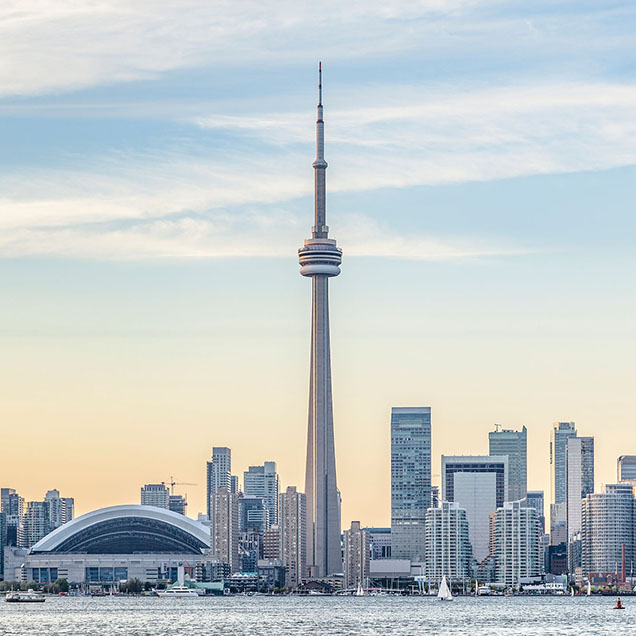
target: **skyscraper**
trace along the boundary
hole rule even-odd
[[[239,571],[240,567],[238,554],[239,526],[238,494],[230,492],[229,487],[221,487],[211,496],[211,521],[210,525],[211,541],[211,555],[217,560],[228,565],[230,573]]]
[[[261,466],[250,466],[248,471],[244,471],[244,493],[246,497],[257,497],[262,499],[269,513],[269,524],[278,524],[279,486],[279,478],[276,469],[276,463],[272,461],[268,461]]]
[[[179,514],[186,515],[187,504],[187,500],[184,496],[176,494],[170,494],[168,501],[168,509]]]
[[[527,491],[527,430],[525,426],[519,431],[506,429],[489,432],[489,455],[508,455],[508,492],[506,496],[506,501],[517,501],[525,498]]]
[[[246,532],[249,530],[254,530],[262,535],[270,526],[269,511],[261,497],[255,497],[239,496],[239,523],[241,532]]]
[[[567,492],[566,469],[566,446],[568,437],[576,437],[577,433],[574,422],[555,422],[553,427],[550,444],[551,492],[550,523],[550,542],[552,546],[567,542],[566,521],[566,496]]]
[[[50,530],[49,521],[49,509],[47,501],[31,501],[27,502],[23,520],[24,530],[24,547],[30,548],[41,539],[48,534]]]
[[[368,531],[362,528],[359,521],[352,521],[350,529],[344,531],[344,587],[351,589],[360,586],[366,587],[368,583],[370,555],[370,540]]]
[[[226,488],[232,492],[237,492],[232,488],[231,469],[231,452],[230,448],[224,447],[213,447],[212,460],[207,462],[207,473],[206,477],[207,491],[207,512],[208,516],[212,521],[212,497],[221,487]]]
[[[8,515],[9,499],[9,495],[16,494],[16,490],[12,488],[0,488],[0,511],[4,512]]]
[[[507,586],[518,586],[522,578],[535,577],[541,575],[543,568],[543,558],[541,542],[541,532],[537,512],[534,508],[524,507],[522,501],[504,502],[503,507],[498,508],[495,515],[494,543],[495,542],[494,552],[496,563],[496,577],[498,582]]]
[[[526,499],[528,507],[533,508],[537,511],[542,533],[545,533],[545,524],[544,501],[544,491],[528,491]]]
[[[286,569],[286,587],[293,588],[298,586],[306,575],[307,565],[307,552],[306,548],[307,528],[306,521],[307,515],[305,494],[297,492],[296,487],[290,485],[280,496],[280,558]]]
[[[636,481],[636,455],[621,455],[617,461],[617,481]]]
[[[335,240],[328,238],[328,227],[326,223],[326,173],[327,163],[324,157],[324,130],[322,96],[321,67],[319,67],[319,97],[317,109],[316,136],[316,158],[313,164],[315,177],[315,223],[312,229],[312,238],[305,240],[304,247],[299,250],[300,274],[312,278],[312,311],[309,407],[305,491],[307,502],[307,549],[311,575],[319,577],[342,571],[342,563],[340,541],[340,496],[337,488],[332,399],[329,320],[328,279],[339,274],[342,254]]]
[[[446,456],[442,455],[442,497],[444,501],[455,501],[466,510],[469,526],[469,533],[473,556],[481,563],[490,553],[490,513],[503,506],[508,482],[508,456]]]
[[[566,507],[567,538],[570,542],[573,536],[581,532],[581,522],[582,500],[594,491],[594,437],[569,437],[566,444],[566,481],[567,485],[566,496]]]
[[[20,547],[24,547],[24,530],[23,523],[25,502],[23,497],[22,497],[12,489],[7,489],[12,491],[5,494],[5,499],[3,502],[3,510],[6,514],[7,532],[7,545]]]
[[[636,547],[634,541],[636,529],[636,505],[633,489],[611,484],[607,485],[604,493],[592,493],[587,495],[582,506],[582,564],[583,574],[587,576],[592,573],[617,573],[622,567],[622,554],[625,549],[625,574],[630,575],[634,570],[636,558]]]
[[[439,507],[428,508],[426,519],[426,577],[439,583],[444,575],[451,581],[461,581],[469,577],[472,552],[471,544],[469,538],[469,526],[466,511],[456,502],[441,501]]]
[[[45,500],[48,505],[49,523],[50,531],[72,520],[74,516],[74,499],[69,497],[61,497],[58,489],[48,490],[45,496]]]
[[[169,507],[169,488],[163,483],[158,484],[147,484],[142,487],[140,493],[140,501],[141,505],[145,505],[168,509]]]
[[[423,561],[425,557],[425,542],[426,536],[425,525],[427,510],[431,505],[431,407],[394,407],[391,413],[391,537],[393,558]]]

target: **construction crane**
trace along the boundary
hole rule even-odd
[[[198,484],[187,482],[177,482],[175,481],[173,476],[170,476],[170,482],[169,480],[168,484],[170,487],[170,494],[174,496],[174,486],[177,485],[190,485],[197,486]],[[165,485],[165,481],[161,483]]]

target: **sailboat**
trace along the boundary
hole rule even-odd
[[[453,597],[450,589],[447,582],[445,574],[440,582],[437,598],[441,601],[452,601]]]
[[[587,596],[590,596],[591,594],[591,584],[589,580],[588,579],[587,586]]]
[[[570,596],[573,597],[575,595],[575,591],[573,585],[571,588]]]
[[[362,586],[360,582],[359,581],[358,586],[356,592],[353,594],[356,596],[365,596],[365,591]]]

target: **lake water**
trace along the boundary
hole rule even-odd
[[[626,610],[613,611],[614,597],[571,597],[457,598],[453,603],[443,603],[429,597],[249,597],[233,596],[192,599],[126,598],[116,597],[94,598],[48,598],[44,604],[15,604],[0,602],[0,635],[158,636],[212,635],[237,636],[337,635],[408,636],[447,634],[455,636],[532,635],[636,635],[636,597],[626,597]]]

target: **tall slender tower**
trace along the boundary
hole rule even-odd
[[[310,575],[316,577],[342,572],[342,564],[340,540],[340,501],[336,478],[331,378],[328,290],[328,278],[339,275],[342,252],[336,245],[336,241],[328,238],[328,227],[326,223],[326,173],[327,163],[324,158],[324,128],[322,98],[321,65],[319,65],[319,100],[317,108],[316,137],[316,158],[313,164],[315,172],[315,223],[312,229],[312,238],[305,240],[304,247],[299,250],[300,274],[312,278],[312,318],[308,429],[305,491],[307,503],[307,559]]]

